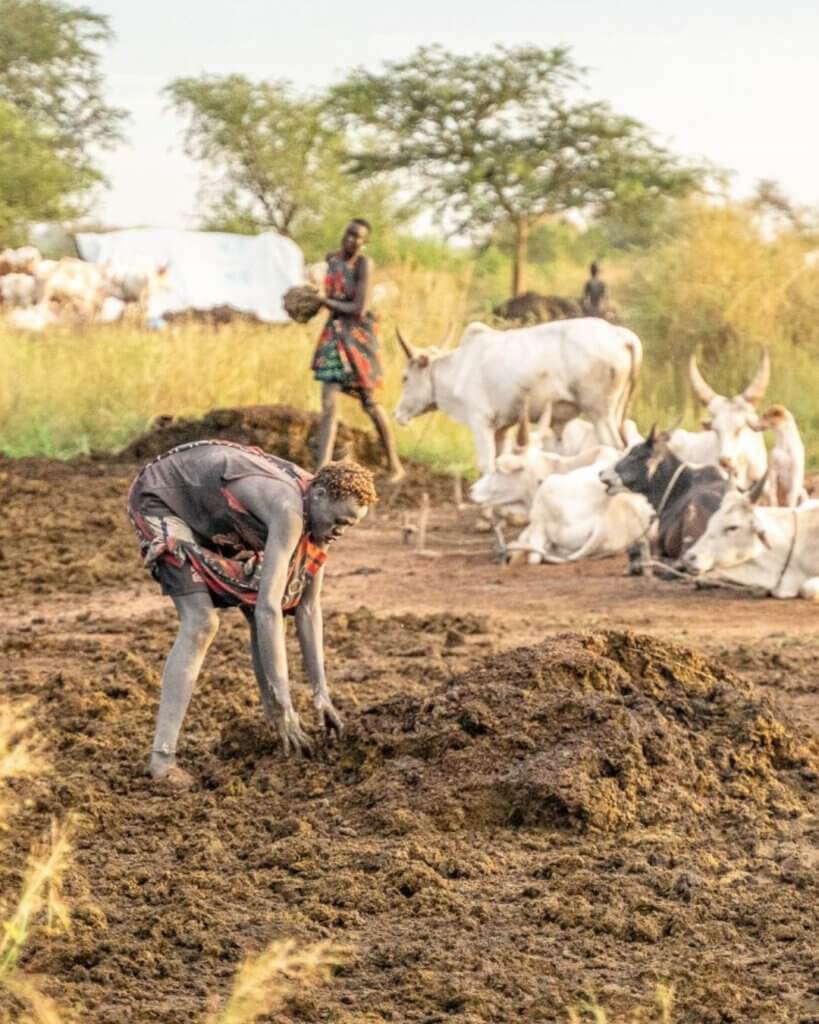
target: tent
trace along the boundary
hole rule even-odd
[[[254,236],[172,229],[138,228],[99,233],[78,233],[75,237],[80,257],[91,262],[108,262],[117,270],[145,272],[168,264],[167,287],[155,290],[147,313],[150,319],[161,319],[165,314],[190,310],[207,310],[225,305],[269,323],[286,322],[288,318],[280,302],[285,291],[303,280],[303,253],[294,242],[273,232],[267,232]]]

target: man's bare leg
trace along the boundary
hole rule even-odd
[[[362,403],[364,409],[370,417],[375,427],[389,464],[390,472],[390,481],[396,483],[403,479],[406,473],[400,460],[391,427],[386,413],[383,407],[365,398]]]
[[[208,593],[194,593],[173,598],[180,621],[178,634],[164,666],[156,729],[148,771],[155,780],[164,780],[180,787],[190,786],[193,781],[190,775],[176,765],[176,747],[179,734],[205,655],[219,628],[219,617]]]
[[[322,406],[319,430],[319,448],[317,465],[319,469],[332,460],[335,444],[338,420],[337,407],[337,397],[340,389],[338,384],[332,383],[323,383],[321,396]]]

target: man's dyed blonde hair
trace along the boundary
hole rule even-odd
[[[373,474],[369,469],[353,461],[343,460],[326,464],[316,475],[313,482],[324,488],[332,501],[354,498],[359,504],[369,506],[374,505],[378,499],[374,484]]]

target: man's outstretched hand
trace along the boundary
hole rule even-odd
[[[313,752],[312,743],[302,728],[296,711],[291,708],[278,717],[276,725],[282,745],[285,756],[289,756],[290,752],[307,757],[311,757]]]
[[[340,737],[343,731],[343,724],[340,716],[329,698],[325,697],[317,697],[315,701],[315,705],[320,717],[325,734],[328,739]]]

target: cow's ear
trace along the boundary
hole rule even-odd
[[[416,359],[416,365],[423,369],[429,366],[430,361],[428,356],[425,354],[421,354]]]
[[[712,420],[707,418],[701,420],[701,425],[704,430],[708,431],[712,430]]]

